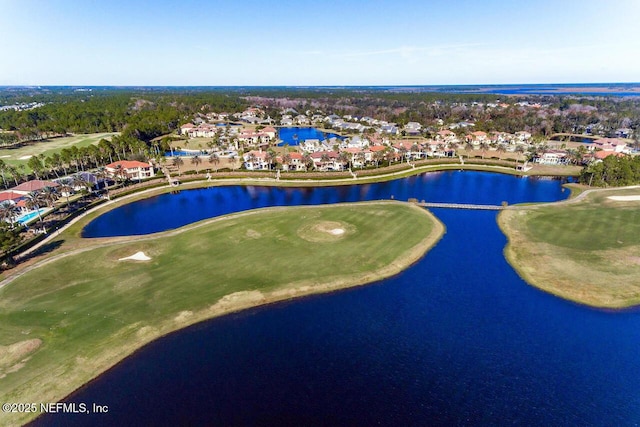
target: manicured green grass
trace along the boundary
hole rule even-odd
[[[9,401],[54,401],[61,398],[147,342],[169,332],[210,317],[241,308],[315,292],[323,292],[373,281],[396,273],[418,259],[443,233],[442,225],[423,209],[403,203],[386,202],[309,207],[275,208],[232,215],[146,238],[134,237],[128,243],[104,244],[108,240],[95,239],[95,248],[56,259],[24,274],[0,290],[0,345],[6,346],[33,339],[42,339],[41,347],[19,359],[27,359],[19,370],[9,373],[19,365],[16,360],[0,360],[0,393]],[[142,250],[153,259],[149,261],[117,261]]]
[[[574,206],[570,205],[561,209],[553,208],[545,208],[531,214],[527,222],[527,229],[530,236],[534,239],[555,245],[577,250],[589,251],[623,247],[640,244],[640,206],[634,208],[630,206],[618,208],[587,206],[578,205]]]
[[[588,194],[586,198],[576,203],[563,203],[513,211],[502,211],[498,222],[510,241],[505,253],[509,261],[525,280],[537,287],[571,300],[589,305],[603,307],[622,307],[640,304],[640,201],[615,201],[608,198],[615,195],[640,195],[640,189],[623,189],[619,190],[601,190]]]
[[[110,132],[112,133],[81,134],[68,137],[58,138],[33,143],[14,149],[0,149],[0,159],[6,163],[12,165],[19,165],[23,164],[27,167],[28,158],[24,157],[44,154],[48,156],[56,152],[60,152],[64,148],[69,148],[73,146],[83,147],[98,143],[102,138],[109,139],[118,133]]]

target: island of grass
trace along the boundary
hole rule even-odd
[[[591,306],[607,308],[621,308],[640,304],[640,188],[597,190],[588,193],[579,200],[503,211],[499,216],[499,224],[509,240],[505,253],[508,260],[525,281],[539,288],[566,299]]]
[[[397,202],[372,202],[351,204],[261,209],[204,221],[179,229],[145,237],[135,236],[118,241],[111,239],[81,239],[85,245],[54,255],[24,271],[18,277],[6,279],[0,293],[0,395],[9,402],[51,402],[59,400],[147,343],[161,336],[202,320],[261,304],[368,283],[396,274],[418,260],[443,234],[444,226],[427,211],[414,205]],[[34,414],[0,414],[0,425],[23,423]]]

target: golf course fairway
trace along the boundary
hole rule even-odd
[[[550,293],[579,303],[601,308],[621,308],[640,304],[640,188],[592,191],[587,196],[576,202],[557,203],[535,207],[531,206],[502,211],[499,217],[499,224],[509,241],[505,254],[509,262],[527,282]]]
[[[57,254],[4,284],[0,292],[0,393],[6,402],[57,402],[149,342],[169,333],[206,319],[262,304],[369,283],[397,274],[422,257],[444,234],[444,226],[424,208],[401,202],[365,203],[260,209],[207,220],[175,230],[148,236],[132,236],[125,242],[114,243],[108,239],[86,239],[92,245],[75,252]],[[18,425],[35,417],[39,413],[1,413],[1,425]]]

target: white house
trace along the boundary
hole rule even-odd
[[[122,160],[108,164],[105,168],[108,174],[115,178],[127,176],[129,179],[138,180],[153,177],[156,175],[151,164],[143,162],[137,161]]]

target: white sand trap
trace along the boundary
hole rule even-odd
[[[631,195],[627,196],[609,196],[608,198],[615,201],[640,201],[640,195]]]
[[[32,157],[34,156],[31,155],[27,155],[19,157],[19,160],[27,160],[31,158]]]
[[[12,156],[10,155],[4,155],[0,156],[0,158],[8,158]]]
[[[144,252],[140,251],[128,257],[122,258],[119,259],[119,261],[127,260],[146,261],[151,260],[151,258],[147,256]]]
[[[341,228],[338,228],[330,230],[330,233],[334,235],[340,235],[344,234],[345,230]]]

